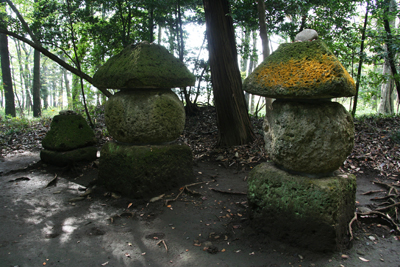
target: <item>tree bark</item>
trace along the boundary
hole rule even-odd
[[[387,81],[382,83],[381,90],[381,100],[379,104],[378,110],[378,114],[393,114],[394,112],[393,97],[394,82],[392,77],[389,77],[392,75],[389,63],[387,59],[386,58],[384,64],[382,74],[387,77],[388,77]]]
[[[33,116],[36,117],[40,117],[41,115],[41,108],[40,89],[41,85],[40,78],[40,53],[38,50],[34,50],[34,60],[33,81],[33,86],[32,90],[33,98]]]
[[[14,117],[16,116],[16,113],[14,99],[14,93],[12,83],[12,79],[11,75],[9,55],[8,44],[8,37],[4,34],[0,34],[0,52],[1,62],[2,76],[4,92],[5,102],[5,114]]]
[[[397,91],[398,97],[399,99],[400,97],[400,84],[397,71],[395,64],[395,53],[393,50],[393,37],[391,32],[391,28],[389,20],[389,16],[391,11],[390,8],[391,4],[391,0],[386,0],[385,2],[384,17],[383,22],[384,20],[384,26],[386,34],[386,45],[388,54],[388,58],[387,58],[393,76]]]
[[[369,2],[367,2],[366,10],[362,32],[362,37],[360,50],[359,57],[359,63],[357,76],[356,81],[356,93],[354,97],[354,101],[352,113],[352,116],[355,117],[356,110],[357,106],[358,96],[360,81],[361,77],[361,73],[364,56],[363,57],[364,49],[364,44],[366,28],[368,19],[369,7]]]
[[[228,0],[203,0],[204,5],[209,49],[209,57],[211,72],[211,78],[213,86],[214,98],[217,116],[218,136],[217,146],[227,146],[242,145],[250,142],[254,140],[254,136],[246,105],[237,58],[236,44],[232,18],[229,14],[230,10]]]
[[[258,6],[257,4],[259,20],[260,32],[260,37],[262,41],[263,56],[263,60],[264,60],[270,55],[269,42],[269,38],[267,34],[267,29],[265,19],[266,21],[265,14],[265,4],[264,0],[258,0]],[[265,98],[266,113],[266,117],[267,119],[268,115],[272,109],[272,98]]]

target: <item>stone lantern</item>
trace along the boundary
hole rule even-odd
[[[108,190],[116,191],[134,198],[142,198],[151,197],[189,182],[193,178],[192,163],[192,151],[187,145],[170,143],[177,139],[183,131],[185,123],[185,111],[182,103],[171,88],[194,85],[195,78],[184,65],[163,47],[159,45],[143,42],[136,45],[131,45],[127,47],[119,54],[109,59],[94,75],[93,79],[96,86],[121,90],[109,98],[105,105],[105,120],[108,131],[115,141],[106,143],[101,150],[99,168],[99,183],[104,185]]]
[[[258,165],[251,173],[248,183],[248,197],[253,225],[261,231],[269,233],[273,237],[314,250],[324,251],[335,250],[344,245],[348,229],[348,224],[354,215],[356,184],[355,176],[348,174],[341,174],[337,171],[352,150],[354,143],[354,127],[352,117],[340,103],[331,102],[331,98],[355,96],[355,85],[353,80],[345,69],[321,40],[308,41],[283,44],[262,63],[244,82],[244,90],[250,93],[276,99],[272,105],[272,109],[265,121],[264,128],[265,149],[272,162]]]

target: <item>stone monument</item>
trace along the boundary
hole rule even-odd
[[[331,102],[331,98],[355,96],[355,85],[352,78],[325,44],[312,34],[312,40],[298,40],[298,42],[283,44],[262,63],[244,82],[244,90],[250,93],[276,99],[272,105],[272,109],[265,121],[264,128],[265,149],[273,163],[262,163],[253,169],[248,180],[248,199],[251,211],[253,226],[277,239],[314,250],[329,251],[338,249],[346,243],[348,224],[354,215],[355,205],[356,180],[354,175],[341,173],[337,171],[352,150],[354,143],[354,127],[352,117],[340,103]]]
[[[85,119],[80,115],[71,110],[59,111],[59,115],[54,116],[50,126],[50,130],[46,135],[42,142],[43,149],[40,154],[41,160],[46,163],[59,166],[65,166],[74,162],[87,161],[94,161],[97,157],[97,149],[95,145],[97,142],[93,130],[88,125]]]
[[[146,42],[135,45],[129,45],[119,54],[109,59],[95,74],[93,78],[95,86],[121,90],[107,100],[105,107],[105,120],[108,131],[115,141],[106,143],[102,148],[100,155],[98,181],[108,189],[135,198],[149,198],[185,184],[193,179],[192,160],[192,153],[190,148],[183,144],[170,143],[178,138],[183,131],[185,123],[185,111],[182,103],[171,88],[194,85],[195,78],[184,65],[162,46]]]

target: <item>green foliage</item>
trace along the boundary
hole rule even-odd
[[[16,133],[31,131],[31,122],[29,119],[25,118],[16,117],[8,116],[3,117],[5,118],[0,119],[1,121],[2,126],[0,128],[0,135],[5,136],[9,136]]]

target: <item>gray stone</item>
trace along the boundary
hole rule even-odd
[[[287,44],[282,44],[253,71],[244,82],[243,89],[249,93],[263,96],[271,98],[298,99],[317,99],[354,96],[356,91],[354,81],[347,71],[341,64],[335,56],[322,41],[317,40],[310,42],[298,42]]]
[[[100,87],[118,89],[153,88],[165,88],[184,87],[194,85],[196,78],[179,59],[175,58],[165,47],[156,44],[145,42],[128,46],[120,53],[112,57],[97,71],[93,77],[93,82],[96,87]]]
[[[151,198],[167,192],[173,189],[178,189],[185,184],[192,183],[194,178],[192,167],[192,153],[190,147],[183,145],[159,145],[137,146],[124,145],[119,143],[109,142],[102,147],[99,163],[99,171],[98,182],[106,187],[109,191],[118,192],[131,198]]]
[[[77,162],[87,161],[89,162],[97,159],[97,148],[94,146],[90,146],[62,152],[58,151],[46,150],[48,149],[41,150],[40,155],[41,160],[46,163],[58,166],[65,166]]]
[[[273,238],[296,246],[300,246],[315,251],[331,251],[343,249],[348,241],[347,231],[349,222],[353,218],[355,209],[356,177],[351,174],[315,179],[290,174],[275,167],[268,163],[262,163],[254,168],[250,173],[248,181],[248,201],[251,213],[250,215],[252,227],[258,231],[264,233]]]
[[[93,130],[89,127],[85,119],[80,115],[76,115],[72,114],[70,115],[56,115],[53,119],[51,123],[49,132],[46,135],[42,142],[42,145],[45,149],[59,151],[67,151],[88,146],[91,146],[97,143]]]
[[[183,105],[176,95],[169,89],[147,90],[121,91],[110,97],[105,106],[105,119],[108,131],[115,139],[121,142],[135,144],[158,144],[175,140],[183,132],[185,121],[185,113]]]
[[[316,31],[312,29],[304,29],[304,30],[298,33],[295,37],[295,41],[299,41],[301,42],[317,40],[318,39],[318,35],[317,31]]]
[[[273,101],[273,109],[268,119],[265,124],[265,148],[269,156],[276,164],[284,169],[305,174],[323,174],[332,172],[338,169],[351,152],[354,145],[354,127],[352,117],[340,103],[330,102],[323,102],[307,103],[284,101]]]

